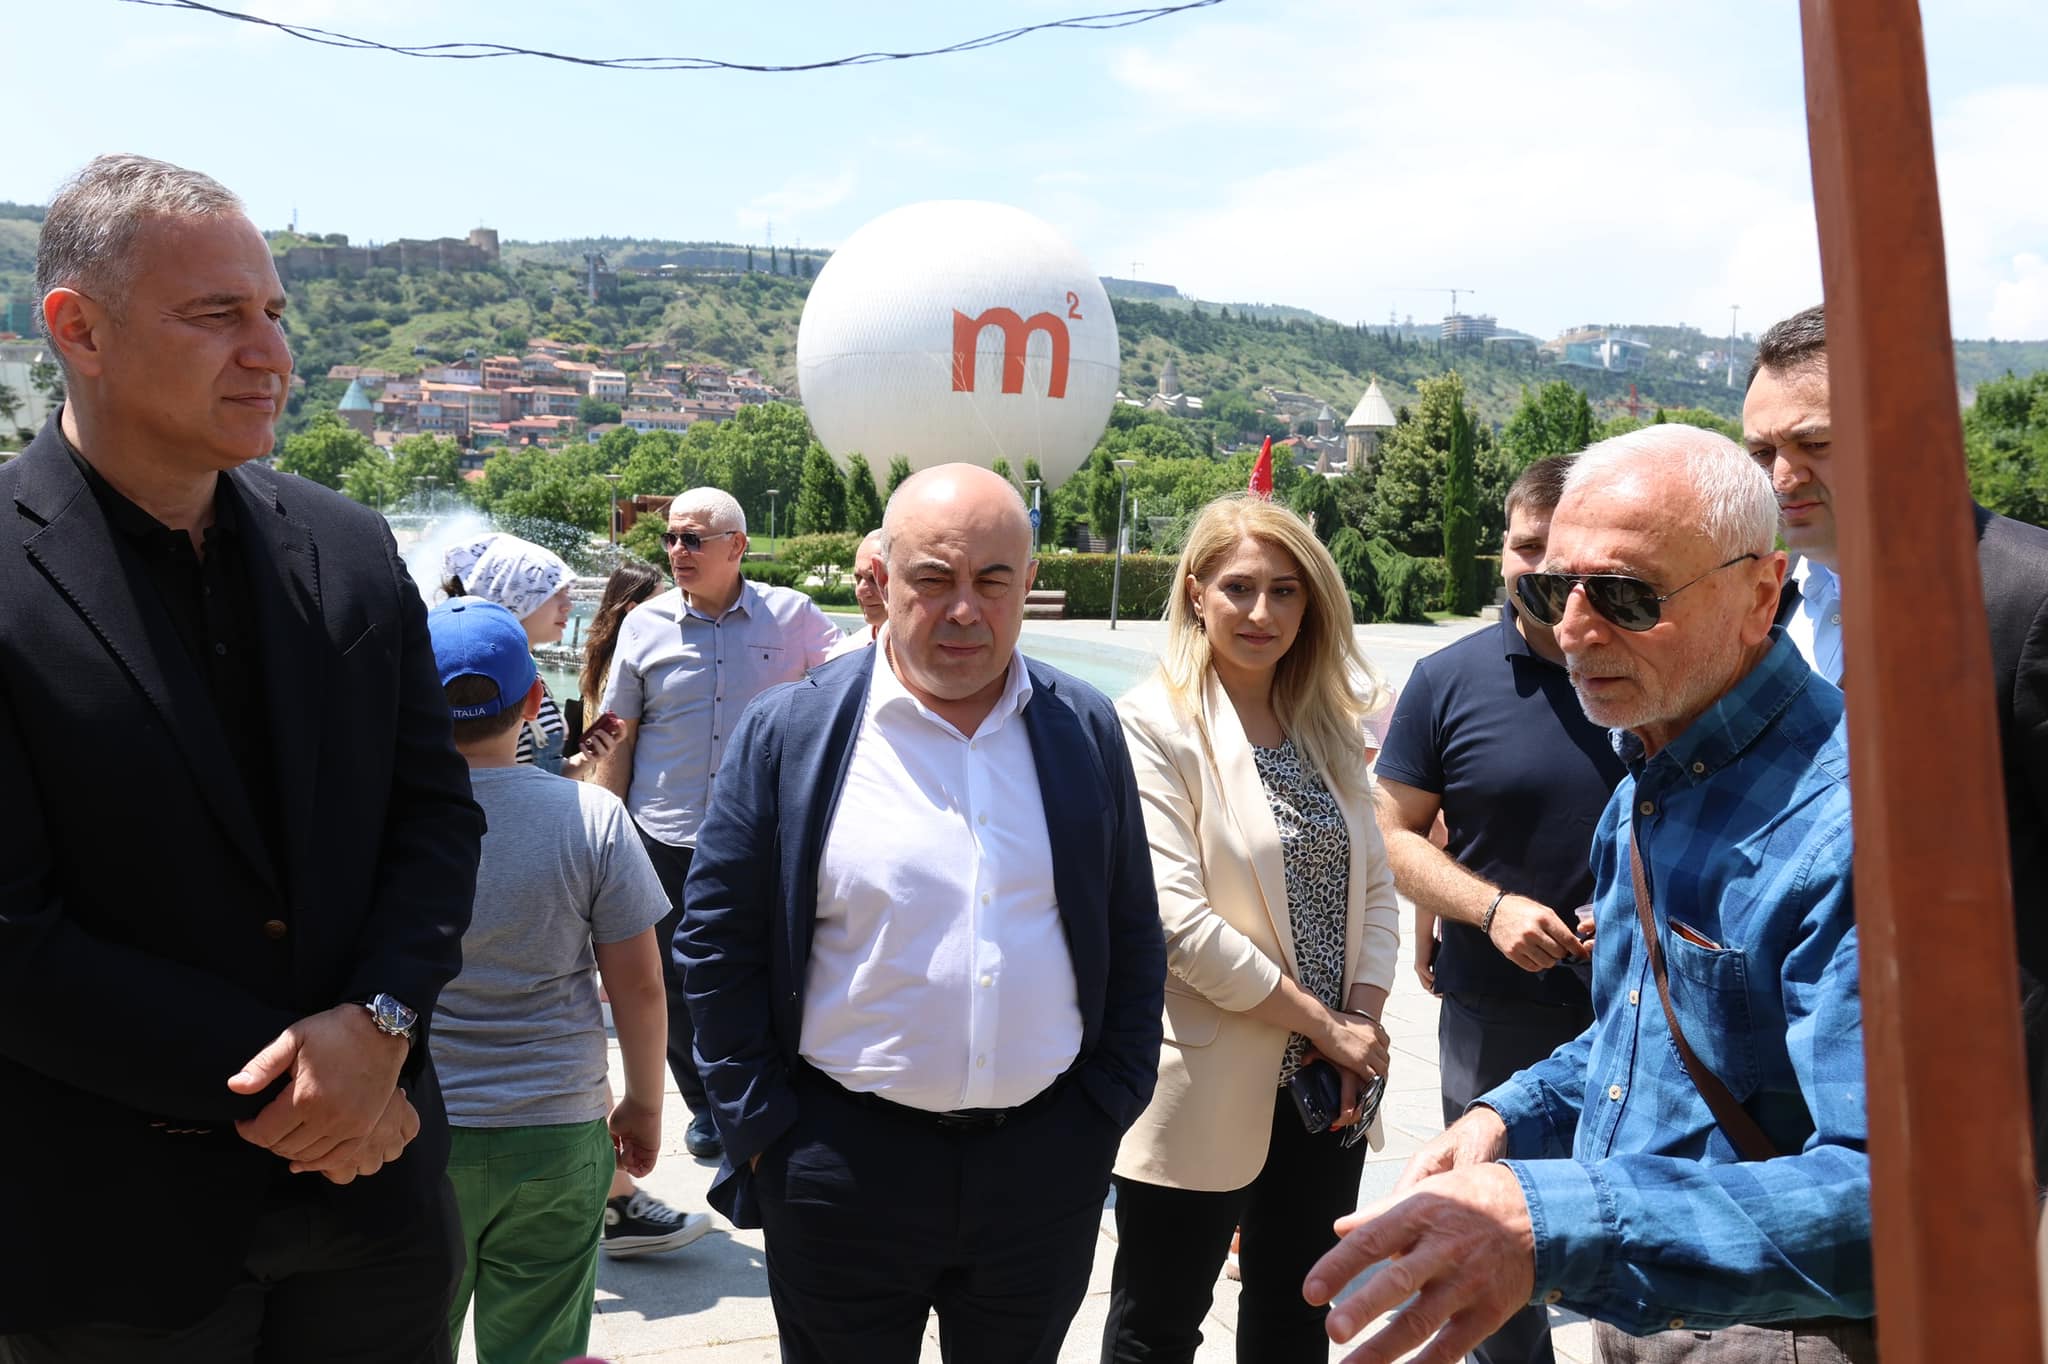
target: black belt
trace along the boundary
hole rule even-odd
[[[972,1131],[992,1130],[1015,1118],[1020,1118],[1048,1105],[1063,1090],[1072,1074],[1069,1070],[1022,1104],[1008,1108],[979,1108],[944,1111],[932,1111],[898,1103],[879,1094],[848,1089],[834,1078],[806,1064],[803,1070],[842,1096],[856,1104],[906,1118],[923,1121],[947,1130]]]

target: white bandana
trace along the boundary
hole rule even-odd
[[[523,621],[569,583],[572,573],[564,561],[546,548],[505,533],[496,533],[450,548],[444,556],[444,577],[458,580],[466,593],[498,604]]]

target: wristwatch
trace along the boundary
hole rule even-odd
[[[379,993],[366,1001],[359,1001],[369,1012],[373,1022],[379,1031],[387,1035],[412,1040],[416,1031],[417,1013],[389,993]]]

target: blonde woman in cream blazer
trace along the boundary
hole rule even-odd
[[[1241,1227],[1238,1360],[1266,1364],[1327,1359],[1326,1310],[1305,1303],[1301,1286],[1311,1264],[1335,1242],[1332,1220],[1353,1209],[1366,1146],[1355,1127],[1367,1083],[1388,1067],[1387,1035],[1378,1020],[1399,956],[1394,882],[1375,820],[1360,723],[1378,697],[1357,695],[1356,675],[1380,689],[1353,642],[1348,596],[1327,551],[1294,513],[1250,496],[1212,502],[1191,528],[1167,614],[1169,633],[1159,672],[1119,702],[1143,805],[1170,964],[1156,1096],[1122,1141],[1115,1169],[1119,1241],[1102,1360],[1191,1361],[1233,1231]],[[1330,1130],[1308,1132],[1283,1081],[1301,1065],[1321,1056],[1343,1076],[1342,1110]]]

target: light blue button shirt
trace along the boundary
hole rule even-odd
[[[841,631],[806,595],[796,590],[744,581],[732,606],[715,618],[687,604],[680,589],[650,599],[624,619],[605,695],[604,706],[624,719],[639,722],[626,807],[647,834],[671,846],[694,846],[728,736],[747,704],[768,687],[802,678],[841,639]]]
[[[1840,684],[1843,671],[1840,583],[1838,576],[1824,565],[1803,555],[1791,571],[1790,579],[1799,585],[1800,597],[1793,613],[1785,622],[1787,633],[1801,654],[1815,670],[1832,682]]]

